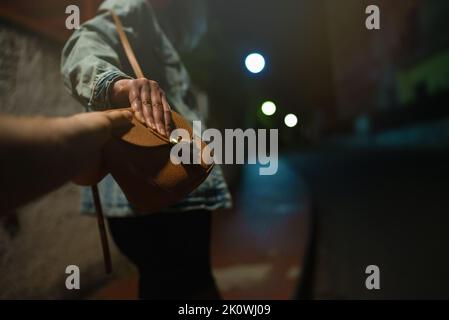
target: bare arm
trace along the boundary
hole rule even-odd
[[[14,208],[53,190],[70,180],[76,180],[80,183],[85,184],[94,183],[103,176],[100,171],[102,147],[107,143],[113,132],[129,125],[129,120],[132,116],[130,112],[119,111],[86,113],[64,118],[22,118],[6,116],[0,116],[0,216]]]

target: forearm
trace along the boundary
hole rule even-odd
[[[76,138],[70,136],[64,127],[67,121],[60,118],[53,119],[39,118],[28,119],[24,118],[0,117],[0,157],[1,161],[0,174],[1,213],[33,199],[58,187],[67,181],[81,169],[87,160],[87,154],[81,153],[81,145],[69,143]]]
[[[29,201],[54,189],[82,173],[87,174],[91,177],[98,178],[94,174],[99,174],[97,169],[100,165],[102,148],[109,138],[114,126],[123,126],[124,122],[129,123],[129,114],[117,112],[109,114],[97,113],[88,113],[65,118],[32,118],[0,117],[0,192],[1,196],[0,207],[0,214],[4,212]]]

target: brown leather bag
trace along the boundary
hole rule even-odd
[[[186,119],[172,110],[172,129],[186,129],[189,135],[188,139],[178,137],[171,141],[167,138],[133,118],[132,127],[121,135],[114,138],[109,142],[104,151],[104,162],[106,169],[118,183],[132,207],[138,211],[145,213],[156,212],[168,206],[177,202],[187,195],[206,179],[215,164],[205,164],[201,158],[200,164],[174,164],[170,158],[170,152],[173,145],[180,143],[195,144],[196,148],[189,148],[200,152],[208,147],[198,136],[194,138],[192,128]],[[97,213],[105,261],[106,273],[111,272],[111,265],[106,233],[100,199],[97,187],[93,185],[92,190]],[[137,78],[143,78],[144,76],[124,31],[119,17],[113,12],[109,11],[113,18],[123,47]]]

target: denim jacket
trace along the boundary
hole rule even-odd
[[[102,4],[98,15],[85,23],[70,38],[63,49],[61,67],[65,85],[74,97],[84,105],[87,111],[108,109],[110,105],[109,94],[114,82],[120,79],[132,78],[133,74],[121,44],[110,13],[101,10],[108,9],[113,10],[121,19],[126,33],[144,73],[147,77],[158,82],[165,91],[171,107],[190,121],[197,120],[204,121],[198,109],[197,98],[192,88],[188,72],[183,64],[177,51],[160,26],[155,14],[147,0],[107,0]],[[214,210],[231,207],[231,197],[219,166],[215,166],[209,177],[195,190],[180,202],[163,211],[184,211],[200,209]],[[108,217],[123,217],[144,214],[146,212],[137,212],[130,207],[122,191],[109,174],[99,185],[100,194],[105,213]],[[94,207],[89,188],[84,188],[82,194],[82,212],[93,213]]]

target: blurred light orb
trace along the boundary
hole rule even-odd
[[[276,111],[276,105],[271,101],[267,101],[262,104],[261,109],[263,114],[269,116],[273,115]]]
[[[296,115],[292,114],[287,114],[284,119],[284,122],[286,126],[291,128],[296,126],[298,122],[298,119]]]
[[[252,73],[259,73],[264,69],[265,65],[265,60],[263,56],[261,54],[257,53],[251,53],[246,57],[245,62],[246,68]]]

